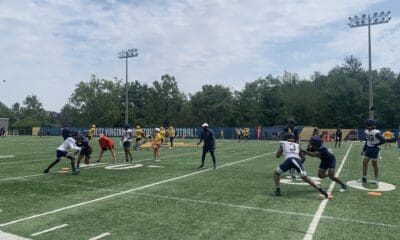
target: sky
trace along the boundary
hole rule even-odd
[[[396,0],[242,0],[97,0],[0,0],[0,101],[10,108],[16,102],[22,104],[28,95],[36,95],[46,110],[59,112],[68,101],[79,82],[88,82],[93,73],[100,79],[111,80],[115,78],[125,79],[125,61],[117,57],[120,51],[134,48],[138,49],[138,56],[129,59],[129,81],[135,80],[150,85],[164,74],[174,75],[182,92],[194,94],[205,84],[221,84],[235,90],[242,90],[246,83],[268,75],[279,76],[286,71],[299,74],[301,78],[308,79],[316,71],[326,74],[335,66],[342,65],[345,57],[352,55],[361,59],[365,70],[368,65],[368,36],[366,27],[350,28],[348,17],[358,15],[391,10],[392,18],[389,23],[372,26],[372,65],[374,69],[389,67],[396,73],[400,72],[400,49],[398,45],[400,37],[400,1]]]

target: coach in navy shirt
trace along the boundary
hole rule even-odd
[[[201,161],[202,161],[200,167],[199,165],[199,169],[203,168],[204,166],[205,157],[207,152],[209,152],[212,158],[213,164],[213,169],[216,169],[216,161],[214,152],[216,147],[215,142],[214,132],[210,129],[208,128],[208,124],[206,123],[204,123],[200,126],[204,129],[203,130],[201,134],[200,140],[197,145],[200,145],[203,141],[203,149]]]

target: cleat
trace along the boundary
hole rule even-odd
[[[272,193],[270,194],[273,196],[281,196],[281,191],[280,190],[276,190]]]
[[[71,173],[73,174],[71,175],[75,175],[80,173],[79,169],[77,169]]]
[[[100,160],[97,160],[96,163],[100,163]]]
[[[324,199],[332,199],[333,197],[333,195],[332,194],[324,193],[326,194],[321,194],[320,193],[319,198],[323,200]]]
[[[201,165],[197,168],[200,169],[204,168],[204,165]]]
[[[362,177],[356,181],[360,182],[367,183],[367,177],[364,176]]]
[[[345,184],[344,184],[339,191],[342,192],[346,192],[348,190],[348,186]]]
[[[379,182],[379,179],[377,177],[376,179],[371,181],[371,183],[376,184],[380,183]]]
[[[42,172],[45,173],[49,173],[49,169],[46,169]]]
[[[214,171],[216,169],[216,165],[214,165],[213,167]]]

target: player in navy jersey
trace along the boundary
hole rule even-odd
[[[367,182],[367,175],[369,159],[370,161],[371,159],[374,170],[375,181],[374,179],[373,183],[378,183],[379,179],[378,159],[379,157],[379,145],[385,144],[385,140],[378,129],[376,129],[377,124],[376,120],[368,119],[366,122],[367,129],[365,131],[366,141],[363,150],[361,154],[363,157],[363,175],[360,180],[365,183]]]
[[[339,178],[335,176],[336,159],[331,149],[329,149],[325,146],[323,144],[322,138],[318,136],[315,136],[311,137],[309,146],[307,150],[308,151],[304,151],[307,155],[320,158],[321,162],[319,167],[318,176],[318,177],[322,179],[326,177],[328,177],[333,181],[337,182],[341,187],[340,191],[344,193],[347,189],[347,185],[342,182]]]
[[[85,158],[84,160],[85,164],[89,164],[92,152],[92,148],[90,145],[88,140],[84,139],[84,137],[83,136],[79,136],[76,144],[79,147],[81,147],[81,150],[78,157],[77,164],[77,169],[79,169],[80,161],[81,161],[84,156]]]
[[[279,149],[277,150],[276,157],[278,158],[284,155],[285,161],[275,169],[274,174],[273,173],[275,185],[275,190],[271,195],[277,196],[281,196],[280,183],[280,175],[285,172],[292,168],[294,168],[299,174],[303,181],[315,188],[321,193],[324,198],[331,198],[331,196],[319,186],[308,177],[306,172],[303,167],[301,162],[301,158],[304,158],[304,153],[300,149],[299,144],[295,142],[295,136],[291,133],[287,133],[284,137],[285,141],[281,141]]]

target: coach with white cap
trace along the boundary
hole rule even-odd
[[[210,129],[208,128],[208,124],[206,123],[204,123],[200,126],[204,129],[203,130],[201,133],[200,141],[196,144],[198,145],[202,142],[204,141],[203,145],[203,149],[201,161],[202,161],[200,167],[199,165],[199,169],[203,168],[204,166],[205,156],[207,152],[210,152],[211,158],[212,156],[213,165],[213,169],[216,169],[216,161],[214,153],[216,148],[215,143],[214,132]]]

